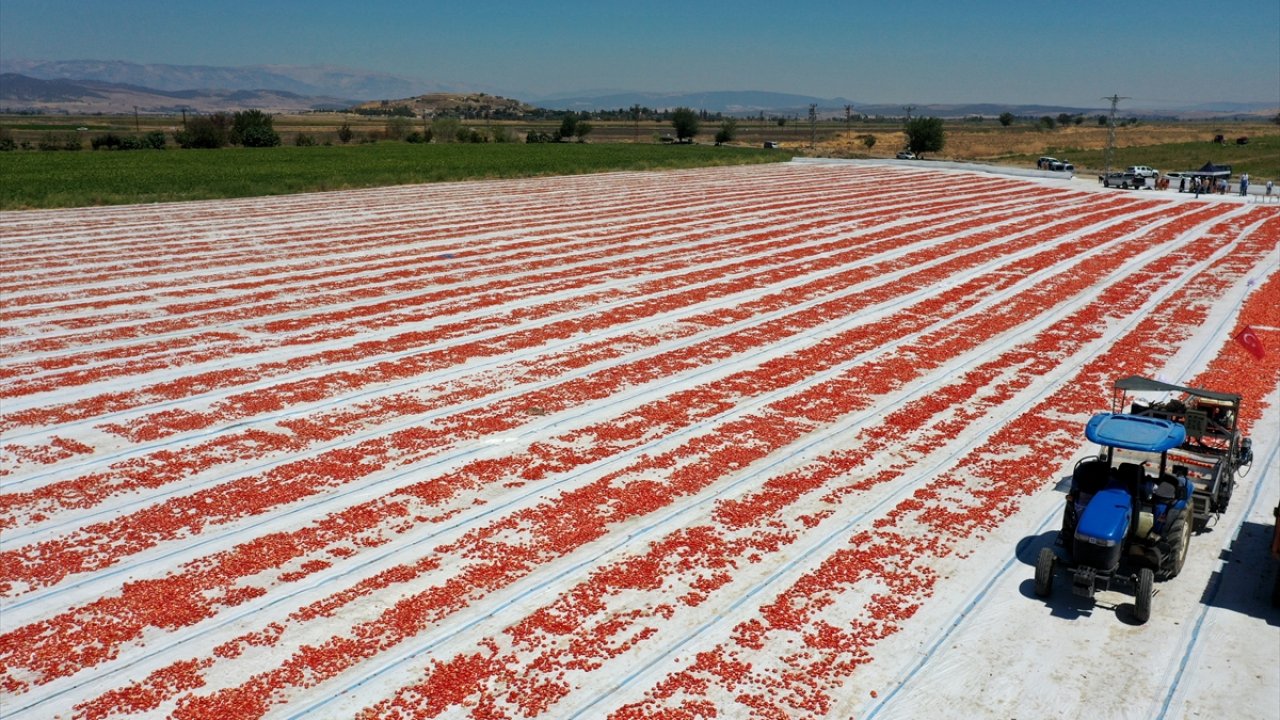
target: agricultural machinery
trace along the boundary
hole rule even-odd
[[[1101,446],[1100,452],[1075,464],[1057,545],[1042,549],[1036,561],[1035,593],[1044,598],[1051,594],[1056,566],[1061,563],[1070,570],[1073,594],[1092,599],[1098,589],[1108,589],[1114,581],[1130,585],[1135,590],[1134,617],[1139,623],[1149,620],[1154,581],[1171,579],[1181,572],[1194,530],[1227,507],[1237,470],[1252,463],[1251,443],[1237,429],[1240,396],[1131,377],[1116,381],[1112,412],[1096,413],[1085,426],[1086,439]],[[1130,393],[1177,393],[1179,397],[1156,402],[1130,401]]]

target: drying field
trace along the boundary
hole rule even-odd
[[[957,717],[1205,717],[1226,692],[1235,717],[1273,718],[1280,620],[1242,609],[1271,576],[1269,561],[1221,568],[1220,555],[1275,504],[1280,363],[1280,207],[1163,194],[1098,193],[1094,184],[835,162],[431,185],[202,203],[3,213],[0,385],[0,716],[7,718],[526,718]],[[1187,572],[1160,588],[1149,624],[1132,625],[1121,593],[1105,594],[1097,607],[1030,596],[1028,558],[1051,537],[1063,501],[1058,482],[1087,448],[1082,423],[1109,403],[1112,380],[1134,374],[1241,391],[1258,458],[1225,516],[1193,541]],[[1196,675],[1260,637],[1263,666]],[[1248,324],[1271,350],[1258,360],[1231,339]],[[1242,588],[1239,605],[1213,604],[1209,587]]]

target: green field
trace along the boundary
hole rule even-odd
[[[1253,137],[1247,145],[1225,144],[1201,142],[1168,143],[1138,147],[1120,147],[1115,149],[1111,165],[1114,170],[1122,170],[1129,165],[1149,165],[1165,172],[1195,170],[1208,163],[1231,166],[1234,177],[1248,172],[1255,180],[1269,178],[1280,180],[1280,135]],[[1092,169],[1100,170],[1106,167],[1105,150],[1049,146],[1043,154],[1070,159],[1079,170]],[[1022,163],[1033,165],[1036,157],[1028,155],[1014,158]]]
[[[787,151],[703,145],[622,144],[415,144],[388,142],[363,145],[204,150],[40,152],[0,152],[0,209],[47,208],[242,197],[430,182],[678,168],[787,161],[794,155]]]

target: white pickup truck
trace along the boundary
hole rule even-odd
[[[1155,180],[1160,176],[1158,171],[1148,166],[1129,166],[1125,171],[1099,175],[1099,181],[1105,187],[1136,188],[1144,188],[1155,187]]]

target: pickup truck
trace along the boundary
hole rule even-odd
[[[1148,188],[1148,178],[1128,171],[1099,175],[1099,182],[1105,187],[1136,188]]]
[[[1073,164],[1067,161],[1045,156],[1040,158],[1037,162],[1037,168],[1043,170],[1057,171],[1073,173],[1075,169]]]

